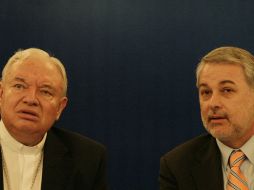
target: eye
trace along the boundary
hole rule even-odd
[[[207,99],[211,96],[212,92],[210,89],[201,89],[199,92],[199,96],[204,99]]]
[[[221,92],[226,94],[233,93],[235,91],[231,88],[223,88],[221,91]]]
[[[14,84],[13,87],[17,89],[24,89],[25,87],[25,85],[21,84],[17,83],[19,84]]]
[[[203,89],[205,90],[201,90],[200,93],[202,95],[206,95],[204,96],[211,94],[211,90],[207,89]]]
[[[51,91],[43,89],[40,90],[40,91],[42,95],[47,96],[52,96],[53,95]]]

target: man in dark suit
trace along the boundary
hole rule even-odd
[[[4,68],[2,74],[2,80],[0,84],[0,95],[1,117],[0,126],[1,160],[0,165],[3,172],[0,172],[0,189],[11,190],[82,190],[107,190],[105,166],[105,150],[104,146],[88,138],[66,130],[54,127],[53,126],[56,120],[58,120],[67,103],[67,79],[65,69],[61,62],[44,51],[36,48],[30,48],[28,49],[19,51],[10,58]]]
[[[254,56],[247,51],[240,48],[232,47],[221,47],[210,52],[202,58],[196,70],[197,86],[199,93],[199,100],[202,120],[205,128],[209,134],[202,135],[180,145],[161,157],[159,182],[160,184],[160,190],[229,190],[235,189],[242,190],[249,190],[254,189],[254,97]]]

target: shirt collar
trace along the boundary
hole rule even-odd
[[[240,148],[239,148],[246,156],[251,163],[254,164],[254,136],[253,136]],[[223,166],[226,168],[228,164],[228,160],[231,153],[231,152],[236,149],[233,149],[227,146],[217,139],[216,140],[217,144],[220,150],[222,157]]]
[[[252,136],[241,148],[241,149],[244,153],[248,159],[253,165],[254,163],[254,136]]]
[[[19,142],[10,135],[5,126],[2,120],[0,122],[0,137],[1,145],[9,148],[16,152],[27,154],[36,154],[42,151],[44,144],[46,139],[47,133],[46,133],[41,141],[36,145],[31,147],[29,146],[23,145],[23,144]]]
[[[217,144],[220,150],[222,157],[222,159],[223,167],[226,168],[228,164],[228,159],[231,153],[234,149],[231,148],[227,146],[221,142],[217,139],[216,140]]]

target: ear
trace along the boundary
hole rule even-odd
[[[60,100],[57,113],[56,118],[57,121],[60,117],[62,112],[66,106],[68,101],[68,98],[66,97],[64,97]]]
[[[0,107],[1,105],[3,93],[3,84],[1,80],[0,83]]]

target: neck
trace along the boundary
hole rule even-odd
[[[43,138],[43,135],[41,138],[41,136],[37,138],[27,137],[29,138],[15,137],[13,135],[13,138],[22,144],[26,146],[30,146],[31,147],[36,145],[40,143]]]
[[[252,135],[247,138],[243,138],[233,139],[228,140],[228,141],[226,140],[222,141],[224,140],[220,141],[227,146],[232,148],[234,149],[238,149],[242,147],[251,137]]]
[[[18,132],[19,133],[14,133],[13,131],[9,131],[7,128],[8,133],[17,141],[22,144],[26,146],[31,146],[31,147],[36,145],[40,143],[43,138],[45,134],[41,135],[40,133],[40,135],[36,134],[30,134],[24,133],[26,134],[22,133]]]

